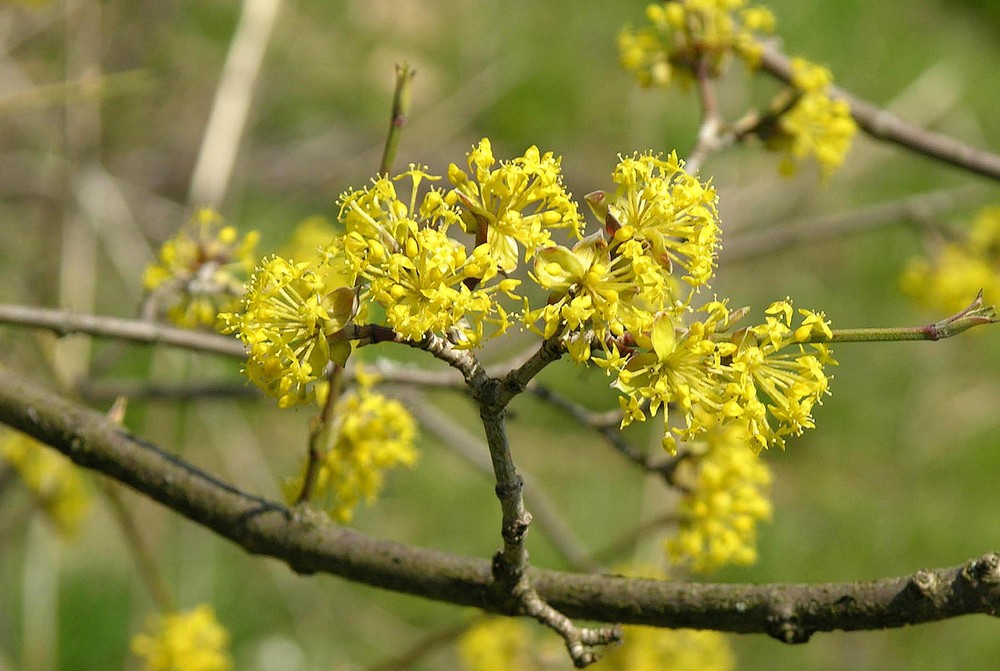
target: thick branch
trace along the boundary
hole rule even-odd
[[[63,452],[78,464],[108,474],[255,554],[275,557],[302,573],[324,572],[369,585],[494,612],[508,612],[508,600],[496,598],[492,585],[490,562],[374,538],[346,528],[300,516],[275,502],[243,493],[114,425],[100,414],[65,399],[13,373],[0,369],[0,420]],[[598,621],[710,629],[743,633],[768,633],[786,642],[804,641],[813,631],[870,630],[939,620],[974,613],[995,614],[1000,607],[1000,554],[992,553],[959,567],[919,571],[913,575],[859,583],[806,585],[786,584],[754,585],[671,582],[531,569],[527,575],[541,598],[566,616]]]

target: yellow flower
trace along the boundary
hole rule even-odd
[[[459,221],[460,213],[439,190],[431,189],[419,199],[420,184],[425,180],[438,180],[415,167],[400,177],[409,176],[413,185],[408,203],[399,199],[392,181],[387,178],[378,178],[370,189],[345,193],[341,198],[341,217],[346,229],[341,245],[350,275],[362,285],[361,299],[374,301],[384,308],[388,324],[403,337],[417,341],[429,332],[448,333],[459,347],[475,347],[487,338],[503,332],[512,324],[509,315],[494,299],[497,291],[514,298],[513,291],[520,281],[498,275],[498,262],[487,243],[477,244],[470,254],[463,243],[448,235],[449,227]]]
[[[246,275],[253,266],[254,251],[260,235],[254,231],[240,237],[234,227],[225,225],[220,215],[209,209],[202,209],[173,237],[164,242],[159,251],[158,261],[146,268],[143,284],[156,311],[165,314],[170,321],[182,327],[191,328],[202,326],[214,327],[218,325],[217,317],[220,312],[233,309],[239,302]]]
[[[730,671],[735,668],[735,657],[725,636],[717,631],[673,630],[636,626],[625,626],[623,630],[623,645],[608,648],[606,655],[589,668],[595,671]]]
[[[10,431],[0,436],[0,464],[6,462],[16,473],[62,536],[71,537],[77,532],[82,521],[91,508],[91,496],[85,484],[83,474],[68,458],[21,433]]]
[[[620,399],[624,412],[622,428],[637,419],[642,422],[646,417],[640,408],[648,401],[651,414],[655,416],[663,406],[664,426],[663,448],[671,453],[676,453],[677,439],[692,440],[706,429],[705,418],[722,411],[722,395],[719,387],[720,349],[710,336],[725,319],[726,313],[719,312],[708,316],[704,321],[695,322],[680,330],[666,313],[657,315],[650,332],[636,336],[636,348],[617,370],[617,378],[612,386],[624,394]],[[679,417],[679,425],[673,426],[670,421],[671,411]]]
[[[511,272],[519,265],[521,247],[525,250],[525,258],[530,259],[536,250],[549,242],[551,229],[565,228],[577,235],[581,227],[577,206],[563,186],[559,158],[548,152],[541,154],[536,146],[529,147],[522,156],[509,161],[500,161],[497,167],[489,139],[483,138],[466,156],[471,176],[454,164],[449,165],[448,177],[455,188],[449,195],[449,200],[463,206],[462,221],[466,230],[476,235],[476,245],[486,243],[490,255],[502,271]]]
[[[610,338],[623,336],[625,332],[648,329],[652,322],[653,312],[666,298],[667,277],[643,252],[641,243],[629,241],[613,251],[601,232],[581,240],[571,250],[561,246],[545,247],[537,253],[532,279],[541,287],[550,292],[545,307],[525,312],[525,321],[530,325],[541,320],[544,324],[542,335],[548,339],[563,329],[570,333],[571,352],[577,361],[584,362],[590,357],[588,344],[592,337],[606,350]],[[589,331],[591,335],[575,337]]]
[[[212,607],[202,604],[188,611],[164,614],[151,623],[151,633],[138,634],[133,637],[131,645],[133,654],[145,658],[145,671],[229,671],[232,667],[232,661],[228,653],[229,633],[217,622]]]
[[[351,351],[350,344],[342,335],[343,330],[353,319],[357,311],[357,300],[354,287],[330,285],[333,275],[324,271],[320,265],[306,262],[294,263],[280,257],[272,256],[263,260],[248,284],[240,312],[219,315],[226,322],[225,331],[236,334],[245,344],[248,354],[244,370],[249,379],[267,394],[278,399],[279,407],[285,407],[310,402],[314,396],[314,382],[322,376],[326,367],[331,361],[343,366]]]
[[[403,404],[370,390],[378,379],[359,366],[358,386],[336,400],[331,423],[327,430],[327,450],[320,461],[313,492],[323,508],[338,522],[349,523],[359,502],[373,503],[382,489],[385,471],[400,465],[413,465],[417,456],[415,445],[416,423]],[[286,492],[293,496],[302,490],[304,473],[286,483]]]
[[[725,413],[731,418],[747,422],[751,447],[756,451],[776,445],[784,448],[784,436],[801,434],[804,429],[814,427],[812,410],[828,392],[829,380],[823,366],[836,364],[828,347],[821,343],[804,346],[800,344],[816,336],[822,339],[832,336],[824,314],[805,310],[798,311],[803,320],[792,329],[793,310],[790,300],[773,302],[766,311],[766,323],[744,330],[730,346],[734,347],[722,374],[727,381],[723,388]]]
[[[681,278],[693,288],[707,284],[713,274],[720,233],[716,190],[708,183],[703,183],[685,171],[683,162],[673,152],[664,159],[650,153],[621,157],[612,177],[618,186],[614,195],[609,201],[610,222],[605,216],[605,224],[615,243],[636,240],[643,244],[647,254],[668,272],[681,276],[675,265],[684,271]],[[674,300],[686,297],[674,296]]]
[[[795,102],[790,108],[781,112],[774,127],[770,127],[763,133],[768,148],[786,153],[779,167],[783,175],[795,174],[799,162],[811,157],[819,165],[822,176],[826,178],[842,165],[857,131],[848,103],[841,99],[832,99],[827,92],[833,79],[828,69],[812,64],[802,58],[792,58],[793,84],[797,90]],[[786,94],[777,98],[772,107],[783,108]]]
[[[967,235],[942,245],[931,258],[913,258],[908,264],[901,278],[901,286],[904,292],[925,306],[948,313],[955,313],[966,307],[979,291],[983,290],[985,304],[995,304],[1000,302],[1000,207],[995,206],[982,209],[975,217]]]
[[[770,520],[771,504],[768,498],[771,480],[770,471],[755,453],[749,449],[749,429],[745,423],[728,421],[713,423],[698,441],[687,444],[688,454],[679,465],[676,478],[684,493],[678,507],[679,523],[677,533],[664,544],[672,564],[689,567],[695,573],[706,573],[727,564],[750,564],[756,561],[756,527],[758,522]]]
[[[532,654],[533,642],[532,633],[526,622],[518,619],[497,617],[484,620],[469,628],[458,641],[458,652],[464,671],[535,671],[539,668]]]
[[[649,25],[638,30],[625,28],[617,35],[621,66],[635,76],[642,87],[665,86],[675,82],[686,88],[694,78],[694,69],[700,61],[708,66],[709,76],[716,77],[723,73],[733,53],[751,67],[757,66],[761,51],[758,34],[774,32],[774,17],[768,9],[757,6],[747,6],[745,0],[676,0],[647,5],[646,14]]]

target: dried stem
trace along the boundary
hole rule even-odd
[[[281,4],[281,0],[244,0],[239,20],[229,47],[189,187],[189,199],[192,204],[219,207],[228,186],[249,112],[254,88]]]

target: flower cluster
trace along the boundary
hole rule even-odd
[[[910,261],[901,278],[901,285],[904,292],[922,304],[948,313],[957,312],[966,306],[979,290],[983,290],[984,301],[988,304],[1000,302],[1000,207],[993,206],[982,209],[974,218],[970,229],[966,235],[941,245],[933,258],[915,258]]]
[[[484,219],[476,233],[487,237],[469,253],[463,243],[447,234],[454,224],[470,225],[455,205],[455,190],[448,197],[433,187],[420,196],[421,183],[439,179],[414,166],[396,180],[409,176],[412,185],[408,202],[398,199],[393,179],[378,177],[368,189],[345,193],[341,198],[341,218],[346,228],[342,245],[344,262],[358,282],[363,283],[362,298],[383,306],[388,324],[402,336],[417,341],[429,332],[452,333],[458,346],[472,347],[481,343],[485,338],[505,331],[511,325],[510,315],[493,298],[497,292],[512,296],[520,281],[499,275],[500,270],[511,263],[509,242],[532,240],[532,231],[539,226],[538,222],[509,208],[526,207],[534,201],[524,196],[508,203],[495,222]],[[480,186],[482,202],[491,203],[495,193],[484,184]],[[465,176],[458,169],[450,171],[457,181]],[[490,238],[489,230],[502,230]],[[509,172],[520,172],[513,163]],[[462,184],[469,189],[467,176]]]
[[[350,522],[356,507],[362,501],[373,503],[382,488],[385,471],[400,465],[412,465],[418,456],[415,448],[416,428],[413,418],[402,404],[372,391],[377,378],[369,374],[359,365],[356,370],[357,387],[336,399],[330,424],[326,430],[326,451],[319,463],[314,485],[315,499],[322,502],[321,507],[339,522]],[[285,490],[291,493],[301,492],[305,473],[289,482]]]
[[[713,272],[719,234],[716,190],[685,172],[675,153],[665,159],[649,154],[621,158],[611,177],[617,186],[615,193],[595,192],[585,197],[604,229],[585,238],[571,248],[555,245],[542,248],[537,254],[532,279],[550,294],[544,307],[525,312],[527,324],[542,323],[541,333],[547,338],[564,331],[586,333],[589,337],[570,337],[567,342],[574,359],[583,363],[590,358],[590,341],[598,342],[605,351],[611,339],[648,330],[656,313],[678,314],[688,308],[694,290],[707,282]]]
[[[0,437],[0,464],[7,462],[34,497],[40,507],[62,536],[74,536],[91,505],[91,496],[85,484],[82,472],[65,457],[57,452],[42,445],[24,434],[11,431]]]
[[[613,386],[622,393],[623,426],[646,419],[646,410],[655,416],[662,407],[665,427],[662,447],[674,454],[678,440],[693,441],[715,425],[738,424],[746,429],[749,446],[755,451],[774,446],[784,447],[784,436],[797,435],[814,425],[811,412],[828,391],[829,380],[823,366],[835,364],[826,345],[819,343],[805,346],[808,341],[829,339],[832,334],[823,314],[799,309],[801,321],[792,329],[793,311],[791,303],[787,300],[774,303],[766,310],[766,323],[737,331],[730,335],[725,334],[738,319],[722,302],[712,301],[698,309],[706,316],[683,326],[668,314],[659,312],[648,332],[638,334],[620,350],[616,344],[597,364],[616,376]]]
[[[217,621],[213,610],[210,606],[203,604],[187,611],[163,614],[151,622],[151,633],[138,634],[133,637],[131,645],[133,653],[145,659],[145,671],[229,671],[232,667],[232,661],[228,653],[229,634]]]
[[[179,326],[187,328],[216,327],[219,312],[233,309],[238,303],[246,277],[253,265],[259,234],[252,232],[240,237],[235,228],[224,224],[219,214],[209,209],[202,209],[173,237],[164,242],[159,251],[158,261],[146,269],[143,282],[152,308]]]
[[[236,333],[246,346],[248,355],[244,370],[248,378],[270,396],[277,398],[280,408],[311,402],[315,397],[315,384],[331,361],[343,366],[352,348],[343,331],[358,311],[354,287],[340,285],[335,274],[321,271],[320,265],[307,262],[296,263],[277,256],[270,256],[258,267],[247,285],[240,312],[222,314],[226,332]]]
[[[768,496],[771,479],[770,471],[758,455],[747,449],[749,438],[746,425],[729,423],[708,429],[701,440],[688,445],[685,459],[680,463],[675,478],[684,493],[678,506],[679,524],[677,534],[666,541],[666,551],[673,564],[687,567],[695,573],[706,573],[726,564],[750,564],[756,561],[756,527],[758,522],[769,520],[772,508]]]
[[[476,234],[476,244],[487,243],[489,255],[503,272],[510,272],[518,268],[520,250],[524,250],[526,260],[531,258],[534,251],[548,243],[551,229],[566,228],[579,237],[581,223],[576,204],[563,186],[559,159],[550,152],[542,154],[532,145],[521,157],[497,163],[489,140],[484,138],[468,153],[467,162],[472,177],[453,163],[448,168],[448,179],[456,188],[447,195],[450,202],[460,202],[463,207],[461,218],[466,231]]]
[[[377,306],[396,336],[418,341],[430,332],[443,335],[456,347],[475,347],[517,323],[563,345],[575,361],[605,367],[622,396],[623,426],[664,409],[664,447],[673,453],[678,440],[696,440],[710,425],[732,423],[744,426],[754,451],[777,444],[813,425],[811,412],[828,388],[823,366],[832,363],[824,344],[806,345],[831,337],[823,315],[800,310],[801,322],[792,327],[794,311],[787,300],[770,306],[766,323],[729,333],[737,319],[722,301],[713,300],[694,311],[693,299],[713,276],[720,234],[716,189],[687,173],[675,154],[663,157],[647,153],[621,157],[612,174],[615,191],[596,191],[585,197],[600,226],[585,238],[577,207],[562,185],[558,159],[533,147],[511,161],[497,161],[486,138],[468,152],[468,173],[452,164],[449,170],[450,191],[432,186],[439,179],[416,166],[396,178],[377,177],[367,189],[346,192],[340,199],[343,233],[332,238],[320,259],[296,264],[278,257],[267,258],[248,284],[241,313],[225,315],[228,330],[238,334],[248,348],[247,375],[284,406],[313,400],[316,382],[330,360],[342,365],[350,353],[351,321],[364,318],[367,305]],[[531,288],[510,274],[529,261]],[[396,193],[401,178],[410,181],[409,193]],[[576,242],[556,241],[557,231]]]
[[[811,157],[819,165],[822,176],[826,178],[842,165],[857,131],[848,103],[844,100],[831,98],[829,92],[833,77],[828,69],[811,63],[801,58],[792,58],[793,82],[794,91],[778,97],[772,106],[778,114],[776,124],[763,134],[768,148],[786,154],[779,167],[782,173],[788,175],[794,174],[799,162]],[[785,98],[792,95],[793,103],[789,106]]]
[[[732,53],[752,67],[759,61],[761,48],[757,35],[773,32],[775,20],[770,11],[760,6],[747,6],[746,0],[675,0],[647,5],[646,12],[650,25],[638,30],[625,28],[618,35],[618,47],[622,66],[633,74],[643,87],[668,85],[674,82],[689,85],[696,67],[707,67],[707,73],[714,78],[723,73]]]

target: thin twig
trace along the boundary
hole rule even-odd
[[[668,486],[674,486],[673,477],[680,455],[665,460],[656,458],[625,440],[619,428],[615,425],[621,418],[621,412],[603,413],[595,413],[544,386],[534,381],[525,390],[538,398],[564,411],[580,424],[593,430],[599,434],[620,454],[633,464],[648,472],[660,475]],[[608,422],[609,415],[616,415],[618,419],[614,422]]]
[[[972,195],[983,192],[975,184],[962,187],[932,191],[844,212],[776,225],[765,230],[735,234],[724,244],[721,256],[725,264],[753,259],[762,255],[786,249],[795,245],[822,241],[868,231],[893,224],[902,220],[921,218],[968,206]]]
[[[318,414],[314,417],[310,427],[307,449],[307,458],[302,487],[295,501],[296,505],[303,504],[309,501],[318,475],[320,462],[323,456],[320,441],[332,428],[333,412],[340,394],[343,368],[335,363],[333,363],[327,376],[327,394],[323,406]]]

